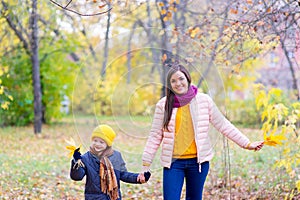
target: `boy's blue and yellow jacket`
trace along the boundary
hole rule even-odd
[[[71,168],[70,175],[71,179],[77,181],[81,181],[86,175],[85,194],[85,200],[110,200],[109,196],[101,191],[100,184],[100,175],[99,177],[100,162],[98,158],[88,151],[83,155],[81,160],[85,166],[77,169],[73,168],[75,164],[74,158],[71,162]],[[114,150],[113,154],[108,157],[111,162],[113,166],[117,181],[119,190],[119,200],[121,200],[120,184],[120,180],[124,182],[131,183],[139,183],[137,181],[138,173],[132,173],[127,171],[126,165],[124,161],[120,152]]]

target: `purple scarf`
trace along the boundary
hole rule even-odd
[[[191,85],[188,90],[186,94],[179,96],[175,94],[174,99],[173,109],[174,108],[179,108],[179,107],[187,105],[196,95],[197,93],[197,87],[193,85]]]

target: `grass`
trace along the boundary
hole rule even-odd
[[[85,152],[89,146],[90,134],[93,128],[99,123],[106,123],[112,126],[118,134],[113,147],[122,152],[124,159],[127,163],[128,171],[139,172],[141,163],[141,157],[151,123],[149,117],[137,117],[133,118],[123,117],[101,117],[77,116],[76,118],[69,116],[59,123],[55,123],[50,126],[44,125],[42,134],[37,136],[33,134],[33,126],[0,128],[0,139],[1,143],[0,154],[0,199],[83,199],[84,182],[74,182],[69,177],[70,158],[68,158],[65,139],[73,138],[77,144],[82,144]],[[266,146],[259,152],[243,150],[231,141],[224,143],[221,135],[212,128],[211,139],[214,145],[215,155],[210,164],[211,168],[205,186],[204,199],[283,199],[294,191],[295,179],[290,178],[283,169],[274,168],[274,163],[280,159],[280,148]],[[152,166],[152,176],[149,182],[144,185],[122,184],[123,199],[162,199],[162,171],[159,161],[159,151]],[[259,140],[263,137],[258,130],[248,129],[240,129],[252,140]]]

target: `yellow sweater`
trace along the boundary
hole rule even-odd
[[[193,158],[197,157],[197,150],[195,140],[193,125],[191,116],[190,111],[189,104],[186,105],[178,108],[177,115],[176,113],[175,132],[175,137],[174,144],[173,157],[176,158]]]

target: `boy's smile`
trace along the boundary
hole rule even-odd
[[[107,147],[107,146],[106,142],[102,139],[98,137],[94,137],[92,140],[92,142],[91,146],[97,151],[102,151],[106,149]]]

